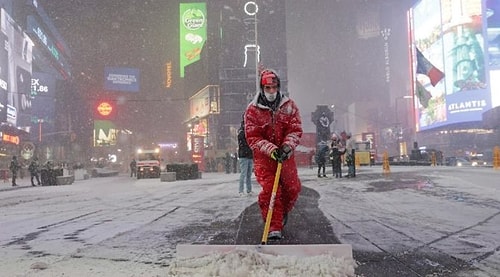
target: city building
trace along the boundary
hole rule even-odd
[[[71,93],[71,82],[72,70],[69,61],[72,55],[65,42],[42,7],[36,0],[27,1],[0,0],[1,13],[0,18],[1,22],[0,41],[4,46],[0,51],[0,168],[5,169],[12,155],[20,156],[20,163],[25,163],[36,155],[43,161],[50,160],[63,161],[69,159],[70,143],[74,135],[71,129],[71,118],[64,104],[64,100],[67,94]]]

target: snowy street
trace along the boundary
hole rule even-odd
[[[160,183],[159,179],[135,179],[124,175],[77,181],[70,186],[30,187],[28,177],[19,181],[20,187],[12,189],[9,183],[0,183],[0,256],[0,270],[3,276],[72,276],[80,275],[97,276],[167,276],[169,262],[175,257],[175,245],[190,243],[206,244],[218,236],[249,207],[255,204],[257,194],[243,197],[238,196],[238,174],[203,173],[203,179]],[[355,179],[316,178],[316,169],[302,168],[299,173],[305,191],[310,189],[319,193],[319,208],[332,225],[335,235],[341,243],[352,244],[354,255],[359,264],[356,273],[363,276],[395,276],[391,268],[405,269],[403,276],[425,276],[430,273],[436,276],[498,276],[500,272],[500,214],[499,171],[489,168],[429,167],[391,167],[391,175],[384,177],[381,166],[360,168]],[[292,222],[296,213],[307,213],[297,209],[289,216]],[[246,226],[242,223],[237,232],[244,232]],[[254,183],[254,191],[259,191],[258,185]]]

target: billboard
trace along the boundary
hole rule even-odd
[[[50,74],[35,71],[32,75],[31,80],[31,103],[32,107],[31,122],[32,129],[37,130],[43,134],[51,133],[55,132],[55,105],[56,99],[55,97],[56,81],[54,76]],[[38,132],[31,132],[33,140],[37,137],[40,139]]]
[[[489,64],[488,62],[489,70],[490,90],[492,93],[492,107],[496,107],[500,106],[500,1],[496,0],[486,0],[486,9],[485,13],[487,17],[487,27],[486,25]]]
[[[119,131],[113,122],[108,120],[94,120],[94,147],[112,146],[117,144],[117,135]]]
[[[185,67],[197,61],[200,59],[200,55],[207,38],[207,26],[206,19],[207,21],[206,3],[180,3],[180,58],[180,77],[183,78]]]
[[[63,46],[61,42],[53,39],[51,34],[47,30],[42,27],[43,25],[36,20],[34,16],[30,15],[27,18],[27,29],[26,31],[39,41],[40,45],[42,45],[49,54],[50,57],[55,61],[57,65],[61,70],[59,71],[65,79],[69,78],[71,75],[71,68],[69,63],[63,54],[63,51],[59,47]]]
[[[32,63],[32,56],[33,42],[14,21],[4,9],[0,9],[0,42],[3,42],[0,52],[0,122],[6,122],[10,125],[28,129],[30,125],[31,117],[31,98],[30,94]]]
[[[484,112],[496,106],[497,102],[493,103],[493,98],[490,81],[491,60],[491,34],[495,32],[487,26],[492,23],[484,18],[492,17],[490,7],[483,9],[486,5],[486,0],[421,0],[410,10],[410,37],[413,48],[413,77],[415,96],[415,106],[418,130],[425,130],[457,123],[481,121]],[[498,1],[487,1],[491,3]]]
[[[104,89],[114,91],[133,92],[139,92],[140,88],[140,71],[136,68],[114,67],[105,67],[104,71]]]

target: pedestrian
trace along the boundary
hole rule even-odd
[[[230,174],[231,173],[231,169],[232,159],[231,154],[228,152],[226,152],[224,159],[224,165],[226,174]]]
[[[137,164],[135,159],[134,157],[130,163],[130,177],[137,177]]]
[[[325,177],[327,177],[325,172],[326,168],[326,157],[328,154],[328,146],[326,142],[322,141],[318,144],[316,154],[316,162],[318,166],[318,178]],[[321,173],[321,169],[322,171],[322,176]]]
[[[245,192],[245,188],[247,194],[252,194],[252,189],[251,178],[253,174],[253,153],[246,140],[244,126],[244,120],[242,120],[241,125],[238,131],[238,156],[240,169],[239,190],[239,195],[243,196]]]
[[[35,178],[39,187],[41,184],[39,176],[39,167],[38,158],[34,157],[31,162],[28,168],[31,178],[31,182],[32,186],[35,186],[34,180]]]
[[[238,153],[236,152],[231,155],[232,167],[233,173],[237,173],[238,171]]]
[[[336,178],[342,178],[342,156],[345,152],[345,150],[335,134],[332,136],[332,140],[330,154],[330,160],[332,165],[332,169],[333,175]]]
[[[275,176],[278,163],[282,163],[282,168],[274,204],[274,209],[270,224],[268,239],[274,240],[282,238],[282,229],[288,219],[288,215],[293,208],[301,189],[301,183],[298,177],[297,167],[293,155],[293,151],[297,146],[303,133],[300,114],[297,106],[293,100],[280,92],[280,80],[276,72],[270,69],[266,69],[261,72],[259,80],[260,89],[245,111],[245,133],[249,146],[253,150],[255,174],[256,178],[262,189],[258,197],[258,202],[263,220],[265,221],[270,203]]]
[[[346,143],[346,161],[348,168],[348,173],[347,178],[351,178],[356,176],[355,167],[355,142],[350,132],[346,135],[347,140]]]
[[[48,160],[44,166],[45,170],[42,172],[41,177],[42,184],[50,186],[56,185],[57,184],[56,181],[54,166],[52,162]]]
[[[16,156],[14,155],[12,158],[9,168],[11,172],[12,176],[12,186],[17,186],[16,181],[17,175],[20,168],[20,166]]]

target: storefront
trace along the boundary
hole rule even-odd
[[[28,141],[28,133],[20,129],[7,125],[0,125],[0,178],[2,179],[6,178],[10,162],[12,160],[12,156],[18,156],[19,161],[22,165],[27,164],[27,161],[32,158],[35,153],[35,148],[34,144]]]
[[[186,136],[188,150],[191,154],[192,161],[198,164],[199,169],[202,171],[213,171],[211,165],[213,162],[212,160],[216,158],[210,150],[217,147],[213,144],[216,142],[215,133],[215,115],[219,113],[219,86],[206,86],[189,99],[190,107],[190,117],[186,122],[187,131]]]

